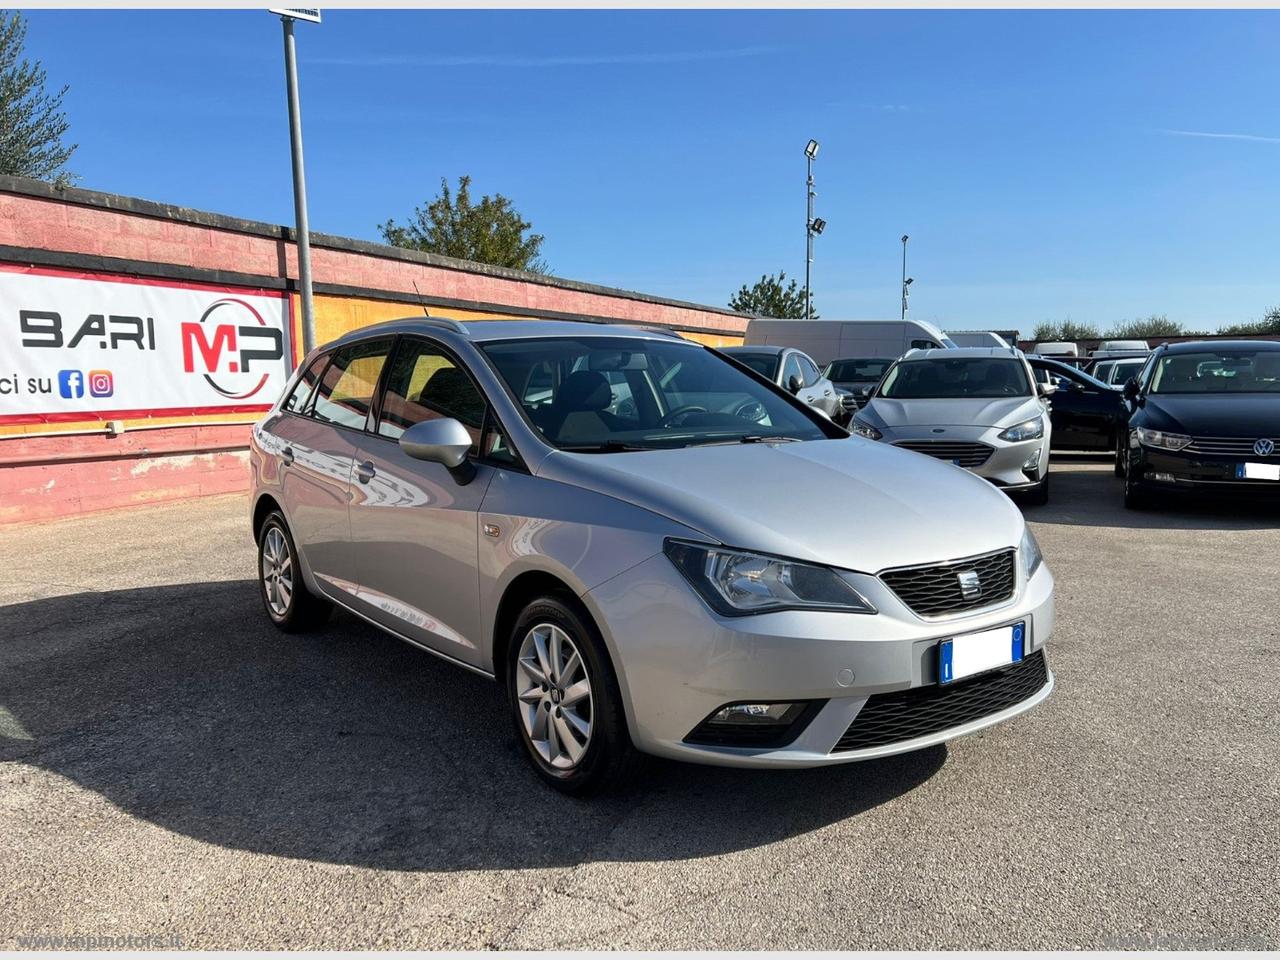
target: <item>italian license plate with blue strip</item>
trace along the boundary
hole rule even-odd
[[[1025,621],[993,629],[959,636],[940,642],[938,646],[938,675],[940,684],[946,684],[965,677],[1022,661],[1026,651],[1026,628]]]

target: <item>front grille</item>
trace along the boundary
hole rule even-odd
[[[992,454],[993,448],[986,444],[975,442],[920,440],[896,441],[895,446],[921,453],[967,468],[973,468],[983,465]]]
[[[1009,549],[998,552],[934,565],[900,568],[881,572],[880,578],[913,612],[922,617],[935,617],[989,606],[1008,599],[1013,595],[1016,584],[1015,550]],[[979,595],[966,597],[962,588],[960,575],[969,572],[978,574]]]
[[[936,733],[997,713],[1027,699],[1043,688],[1048,680],[1047,666],[1043,651],[1036,651],[1020,663],[1002,671],[983,674],[945,686],[933,685],[871,696],[831,752],[845,752],[893,744]]]
[[[1261,458],[1254,450],[1254,445],[1259,438],[1194,437],[1184,451],[1188,453],[1226,457],[1269,460],[1280,459],[1280,437],[1271,438],[1275,446],[1271,455]]]

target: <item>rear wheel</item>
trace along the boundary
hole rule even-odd
[[[332,609],[330,604],[309,591],[304,581],[296,547],[283,515],[275,510],[264,521],[259,533],[258,560],[260,594],[266,611],[273,623],[284,632],[302,632],[320,627],[328,618]]]
[[[589,618],[565,598],[550,596],[533,601],[520,613],[507,646],[507,687],[516,735],[539,776],[556,789],[569,794],[581,795],[620,786],[630,779],[640,760],[627,730],[618,683],[602,639]]]

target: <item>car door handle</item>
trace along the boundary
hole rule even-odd
[[[295,457],[294,451],[292,447],[285,447],[282,452],[281,457],[283,465],[288,466],[294,463]]]
[[[357,471],[357,479],[363,484],[368,484],[372,478],[376,475],[376,470],[374,464],[370,461],[366,461],[358,466]]]

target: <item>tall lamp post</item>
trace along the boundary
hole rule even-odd
[[[301,298],[304,356],[315,347],[315,336],[311,264],[300,110],[297,75],[294,24],[297,19],[319,24],[322,17],[318,9],[302,8],[277,9],[268,11],[281,17],[283,28],[284,51],[295,208],[295,234]]]
[[[819,142],[811,138],[804,149],[807,160],[807,205],[806,238],[805,297],[805,319],[810,319],[812,312],[811,281],[811,269],[813,261],[813,239],[822,233],[826,225],[826,220],[814,217],[814,188],[813,165],[819,150]]]
[[[913,278],[908,278],[906,273],[907,253],[907,246],[909,239],[909,235],[904,234],[901,238],[902,248],[902,265],[901,310],[901,319],[905,320],[908,310],[909,287],[913,281]]]

